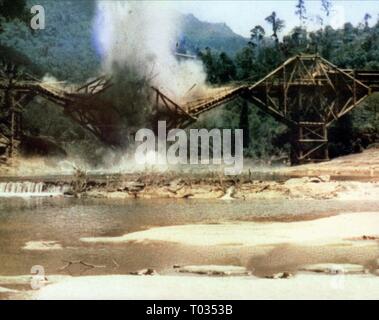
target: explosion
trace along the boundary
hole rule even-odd
[[[95,43],[99,54],[101,55],[105,72],[113,74],[127,69],[129,73],[136,74],[143,78],[149,79],[150,84],[169,94],[172,98],[179,101],[190,91],[198,91],[205,87],[206,76],[201,62],[192,60],[179,61],[175,54],[178,39],[181,33],[179,14],[165,2],[159,1],[107,1],[99,0],[97,4],[97,11],[94,23]]]

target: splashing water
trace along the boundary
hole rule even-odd
[[[42,182],[35,182],[26,181],[22,182],[0,182],[0,197],[16,197],[49,196],[54,196],[63,195],[67,191],[68,187],[66,186],[48,186]]]

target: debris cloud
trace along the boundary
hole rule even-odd
[[[110,1],[98,0],[97,5],[97,12],[95,20],[95,38],[97,49],[102,57],[104,70],[109,73],[114,73],[126,68],[130,72],[138,75],[142,78],[149,78],[152,85],[167,93],[175,99],[180,99],[190,92],[194,94],[205,87],[206,74],[200,61],[181,59],[176,56],[177,39],[181,32],[179,15],[171,5],[161,1]]]

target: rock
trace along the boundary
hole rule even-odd
[[[362,235],[362,240],[379,240],[379,237],[375,236],[368,236],[364,235],[363,237]]]
[[[286,186],[300,185],[305,183],[308,182],[309,177],[305,177],[303,178],[295,178],[287,180],[284,184]]]
[[[71,191],[73,190],[69,190],[65,192],[64,191],[64,196],[72,197],[75,196],[75,192]]]
[[[318,273],[335,274],[355,274],[366,273],[366,270],[364,266],[356,264],[336,264],[327,263],[323,264],[319,264],[307,265],[300,267],[300,271],[314,272]]]
[[[314,183],[329,182],[330,180],[330,176],[322,176],[318,177],[308,177],[296,178],[290,179],[285,182],[285,185],[289,186],[296,185],[300,185],[308,183]]]
[[[134,275],[157,275],[158,273],[153,269],[148,268],[146,269],[142,269],[136,272],[132,272],[129,274]]]
[[[320,178],[316,177],[311,177],[310,179],[309,177],[307,182],[314,183],[321,183],[322,181]]]
[[[291,273],[287,272],[279,272],[281,273],[277,273],[270,276],[266,276],[265,278],[270,279],[287,279],[292,277],[293,275]]]
[[[379,240],[379,236],[372,236],[364,235],[360,237],[356,237],[350,238],[347,240],[358,241],[377,241]]]
[[[322,182],[330,182],[331,180],[331,176],[329,175],[322,175],[324,176],[320,176],[319,178],[321,181]]]
[[[135,192],[139,192],[141,191],[145,188],[146,184],[144,183],[137,182],[133,181],[126,181],[128,182],[123,182],[119,188],[116,190],[121,191]]]
[[[183,180],[181,179],[174,179],[176,180],[171,181],[167,189],[171,192],[173,193],[177,193],[177,191],[178,191],[184,187]]]
[[[235,188],[233,185],[232,187],[228,188],[225,194],[225,195],[220,198],[222,200],[234,200]]]
[[[203,275],[224,276],[237,276],[250,275],[251,273],[244,267],[239,266],[207,265],[190,265],[188,266],[175,266],[173,267],[179,271],[177,272],[184,273],[190,273]]]

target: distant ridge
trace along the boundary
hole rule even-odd
[[[182,32],[179,36],[181,49],[185,50],[189,53],[195,53],[199,50],[203,50],[208,47],[217,52],[225,51],[228,55],[233,56],[240,50],[247,45],[248,39],[245,38],[233,32],[231,28],[226,23],[212,23],[201,21],[192,14],[181,15]]]

